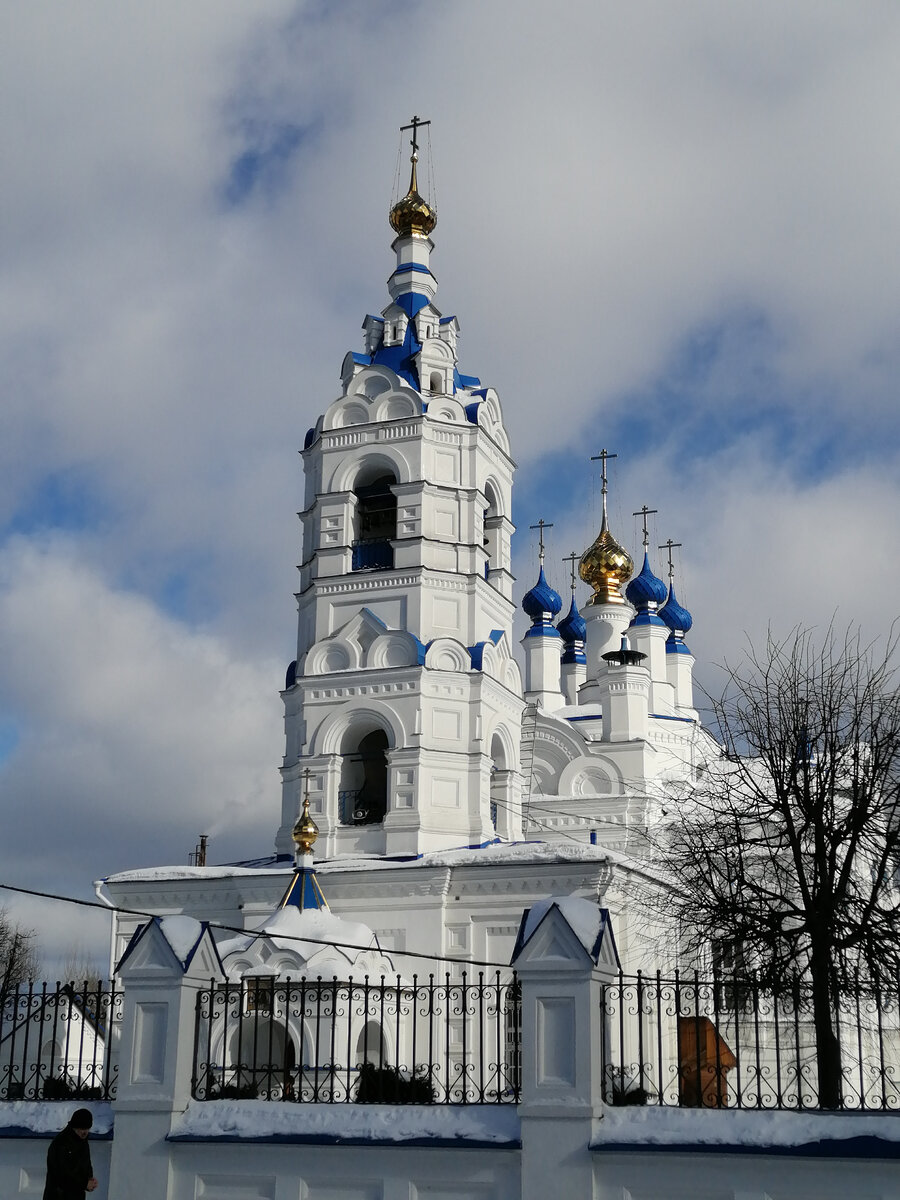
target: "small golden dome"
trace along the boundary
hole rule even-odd
[[[413,153],[411,177],[409,191],[390,211],[389,218],[392,227],[400,237],[415,235],[426,237],[434,230],[437,220],[437,212],[418,194],[416,169],[417,155]]]
[[[304,798],[302,812],[293,826],[292,837],[300,854],[307,855],[311,853],[312,847],[318,836],[318,827],[310,815],[309,808],[309,799],[308,791]]]
[[[588,604],[625,604],[621,588],[631,577],[634,567],[633,559],[608,530],[605,512],[599,535],[581,558],[579,566],[579,576],[595,590]]]

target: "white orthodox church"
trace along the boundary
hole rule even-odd
[[[418,192],[415,121],[409,192],[390,211],[396,264],[388,280],[389,302],[380,315],[365,316],[363,350],[345,355],[340,391],[305,437],[297,655],[285,679],[285,749],[280,823],[272,857],[234,865],[161,868],[112,875],[105,886],[116,907],[167,916],[183,914],[266,936],[222,941],[223,959],[230,974],[313,970],[324,940],[356,947],[343,965],[350,971],[387,962],[406,975],[468,962],[508,964],[523,910],[546,896],[574,895],[597,902],[610,911],[623,967],[660,966],[644,924],[627,899],[629,877],[642,872],[648,822],[668,780],[685,781],[717,747],[700,726],[692,695],[692,657],[684,640],[692,619],[676,599],[670,562],[668,587],[650,569],[645,525],[643,568],[633,579],[633,560],[609,531],[606,509],[606,452],[603,456],[603,521],[598,537],[581,557],[580,576],[593,590],[587,603],[566,613],[541,564],[537,583],[519,599],[511,569],[513,461],[498,394],[458,366],[459,323],[438,308],[431,259],[436,212]],[[141,918],[118,913],[112,959],[118,962]],[[522,641],[523,674],[511,643],[516,599],[532,622]],[[319,938],[308,946],[286,939],[284,908],[298,910],[288,922],[293,937]]]

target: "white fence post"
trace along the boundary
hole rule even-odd
[[[525,914],[513,958],[522,993],[522,1089],[520,1107],[522,1146],[522,1200],[545,1200],[556,1195],[587,1200],[594,1195],[593,1166],[590,1144],[601,1112],[603,1031],[602,986],[618,972],[618,959],[607,912],[585,899],[566,897],[542,901]]]
[[[118,968],[124,992],[124,1009],[119,1074],[115,1104],[115,1129],[111,1155],[109,1195],[117,1200],[164,1200],[169,1194],[169,1151],[165,1138],[169,1132],[173,1114],[184,1111],[190,1098],[197,988],[223,977],[222,966],[207,927],[187,917],[152,919],[136,932]]]

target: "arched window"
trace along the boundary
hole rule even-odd
[[[342,757],[339,793],[339,820],[344,825],[366,825],[382,823],[387,809],[387,788],[388,772],[387,753],[389,742],[384,730],[377,729],[361,734],[351,729],[346,736]]]
[[[366,1063],[379,1067],[384,1066],[387,1061],[387,1048],[381,1027],[376,1020],[369,1020],[362,1029],[357,1040],[356,1051],[356,1066]]]
[[[430,377],[430,389],[432,393],[439,394],[443,392],[443,383],[441,373],[436,371],[432,371]]]
[[[247,1014],[232,1035],[223,1084],[239,1098],[253,1096],[273,1099],[293,1095],[297,1065],[296,1048],[291,1034],[285,1030],[283,1021],[271,1016],[271,1001],[276,985],[271,977],[245,979]]]
[[[364,473],[358,478],[354,493],[357,500],[355,518],[356,536],[352,545],[352,570],[380,570],[391,569],[394,564],[394,554],[392,540],[396,538],[397,512],[397,500],[391,489],[397,481],[392,474],[382,473],[369,481]]]

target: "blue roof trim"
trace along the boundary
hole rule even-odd
[[[691,652],[684,642],[676,639],[671,634],[666,642],[666,654],[690,654]]]
[[[387,632],[389,628],[385,622],[374,613],[369,608],[364,606],[361,611],[365,613],[382,627]]]
[[[525,638],[538,637],[545,637],[562,641],[561,636],[553,624],[549,621],[535,623],[525,634]]]
[[[400,264],[392,273],[391,278],[404,273],[411,271],[419,272],[427,274],[434,279],[435,277],[428,266],[412,262]]]
[[[384,324],[384,317],[371,314],[366,314],[365,321],[375,321]]]
[[[480,378],[473,376],[459,374],[459,378],[463,386],[470,388],[475,388],[481,386]]]
[[[443,325],[448,324],[456,319],[455,315],[440,318],[439,324]]]
[[[467,648],[469,652],[473,669],[483,671],[483,656],[485,648],[489,642],[498,645],[504,634],[504,630],[492,630],[487,640],[481,641]]]
[[[654,719],[677,721],[686,723],[695,724],[696,722],[694,718],[676,716],[673,715],[650,713],[649,716]]]
[[[358,352],[351,352],[351,358],[354,363],[365,365],[370,365],[372,361],[372,356],[370,355]]]
[[[656,613],[648,611],[642,611],[637,613],[631,622],[629,627],[646,626],[653,626],[667,628],[666,624]]]
[[[602,714],[587,714],[582,716],[577,715],[565,717],[565,719],[570,722],[576,722],[594,720],[602,720]]]
[[[569,645],[563,653],[561,661],[562,665],[586,665],[587,661],[584,651],[577,649],[573,646]]]
[[[393,346],[381,346],[372,356],[372,364],[386,366],[418,391],[419,383],[414,357],[421,351],[421,343],[417,340],[414,322],[409,319],[402,344]],[[416,299],[411,293],[399,300]],[[415,314],[409,313],[410,317]]]
[[[304,442],[304,449],[308,449],[314,442],[317,436],[317,431],[315,427],[311,427],[307,432]]]
[[[384,1146],[395,1147],[399,1145],[417,1147],[516,1150],[521,1150],[521,1138],[492,1140],[453,1136],[417,1136],[398,1139],[393,1133],[379,1136],[347,1136],[343,1134],[317,1133],[298,1133],[276,1133],[260,1135],[226,1134],[167,1134],[165,1140],[174,1143],[224,1143],[286,1145]],[[49,1134],[41,1133],[33,1136],[46,1139]],[[112,1132],[98,1136],[112,1138]]]
[[[473,425],[477,425],[477,416],[481,401],[479,400],[465,406],[465,414],[468,421]]]
[[[900,1158],[900,1143],[880,1138],[875,1135],[862,1135],[849,1138],[822,1139],[790,1146],[763,1144],[715,1142],[703,1143],[694,1141],[655,1143],[646,1140],[639,1142],[594,1141],[588,1147],[593,1152],[669,1153],[674,1155],[704,1153],[810,1158],[832,1158],[891,1159]]]
[[[319,883],[314,868],[298,867],[295,871],[281,902],[279,908],[294,907],[301,911],[315,910],[319,911],[328,910],[329,906]]]

